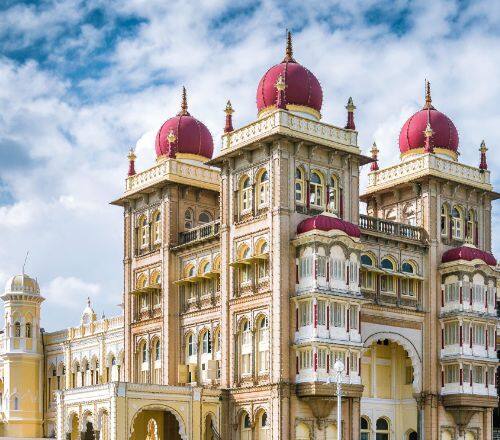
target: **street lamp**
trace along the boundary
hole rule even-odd
[[[338,360],[334,363],[333,368],[336,376],[337,390],[337,440],[341,440],[341,382],[341,377],[344,370],[344,363],[340,360]]]

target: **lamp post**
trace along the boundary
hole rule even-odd
[[[337,360],[334,364],[333,368],[335,372],[336,377],[337,391],[337,440],[341,440],[341,430],[342,424],[341,417],[342,419],[341,412],[341,377],[344,370],[344,365],[341,360]]]

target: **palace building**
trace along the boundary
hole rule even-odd
[[[123,209],[124,259],[123,315],[98,319],[89,301],[77,326],[47,334],[39,327],[43,295],[36,280],[23,273],[10,279],[1,298],[5,307],[5,328],[1,336],[0,435],[14,437],[54,437],[60,440],[199,440],[204,439],[271,440],[334,440],[339,430],[344,440],[492,440],[498,421],[498,336],[497,293],[500,275],[492,250],[492,202],[500,196],[491,186],[484,141],[480,148],[479,166],[461,163],[458,131],[451,119],[434,107],[428,82],[422,109],[408,119],[399,133],[400,162],[384,169],[378,162],[375,143],[369,157],[363,154],[358,144],[353,99],[347,100],[347,124],[332,125],[322,120],[323,91],[317,77],[294,58],[290,33],[284,59],[264,73],[257,87],[257,119],[244,127],[234,127],[232,103],[227,102],[223,139],[215,154],[211,131],[191,114],[184,89],[179,113],[160,126],[155,140],[156,162],[147,169],[135,171],[135,154],[131,150],[124,194],[111,203]],[[369,166],[368,185],[360,195],[360,167]],[[341,380],[341,421],[337,417],[337,380]],[[366,214],[360,214],[360,202],[366,203]]]

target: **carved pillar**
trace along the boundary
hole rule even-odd
[[[352,398],[352,402],[351,427],[351,440],[358,440],[360,437],[360,398],[356,397]]]
[[[483,440],[488,440],[493,438],[492,425],[492,408],[486,408],[483,413]]]

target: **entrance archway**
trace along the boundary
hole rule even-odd
[[[131,422],[130,435],[130,440],[162,440],[166,439],[171,440],[188,440],[183,421],[179,414],[174,410],[166,406],[160,405],[151,405],[142,408],[137,411],[133,417]]]
[[[409,432],[415,431],[418,425],[418,409],[414,395],[417,376],[416,370],[420,371],[421,367],[417,353],[409,342],[404,338],[391,334],[391,338],[376,338],[387,334],[378,333],[366,339],[362,360],[361,372],[364,388],[361,400],[361,412],[363,416],[360,422],[362,430],[361,438],[377,438],[381,440],[386,440],[393,438],[406,440]],[[405,340],[405,346],[398,342]]]

